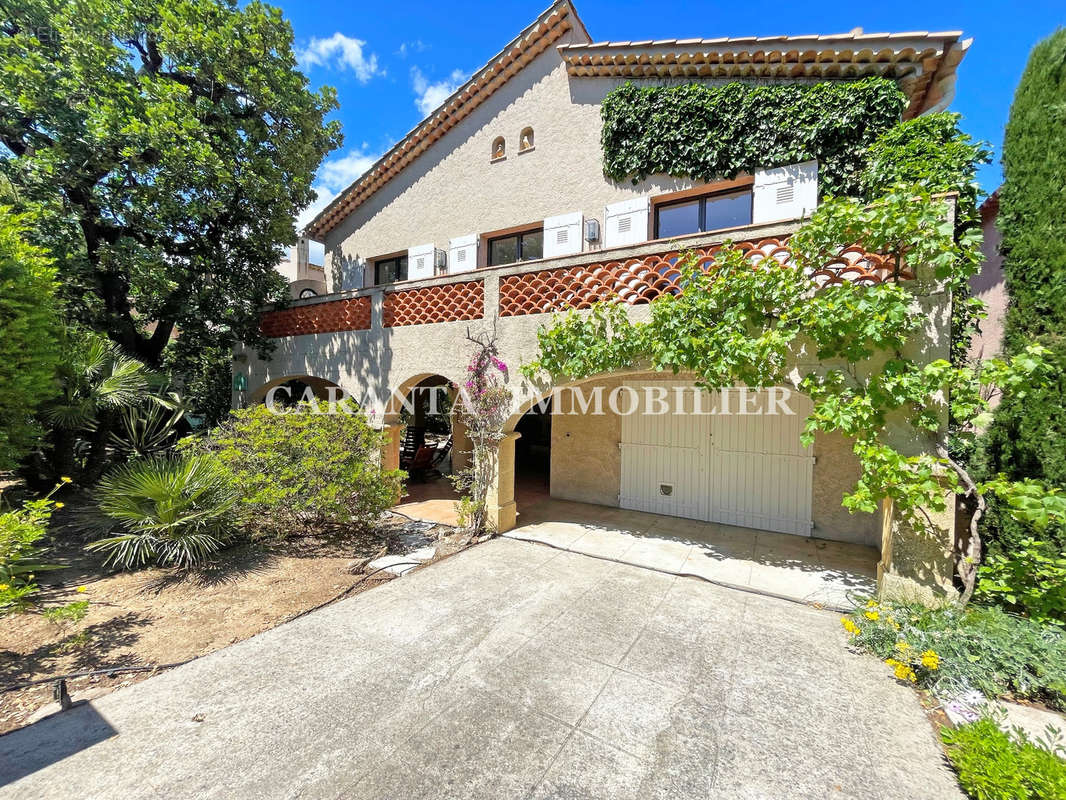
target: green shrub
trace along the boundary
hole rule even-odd
[[[954,729],[944,728],[941,733],[948,757],[958,773],[960,786],[973,800],[1063,800],[1066,796],[1066,762],[1054,753],[1035,744],[1018,728],[1011,735],[1004,732],[993,719],[983,718],[975,722]]]
[[[25,503],[20,509],[0,512],[0,614],[22,609],[29,605],[29,599],[38,589],[35,579],[36,573],[53,567],[40,561],[46,549],[37,544],[46,536],[48,522],[55,507],[62,505],[52,502],[51,493],[43,498]]]
[[[1066,552],[1056,554],[1049,543],[1029,538],[1023,541],[1008,554],[992,552],[979,568],[976,597],[980,600],[992,602],[1041,622],[1066,622]]]
[[[113,534],[88,544],[88,550],[107,553],[106,562],[128,570],[150,565],[188,568],[200,563],[231,541],[235,531],[233,510],[238,496],[218,462],[206,454],[179,458],[158,458],[135,462],[119,467],[104,477],[96,488],[95,497],[104,526]]]
[[[0,395],[0,470],[12,470],[32,447],[41,433],[41,428],[34,420],[34,414],[40,404],[56,392],[54,373],[58,355],[55,269],[42,251],[27,244],[23,238],[23,218],[12,214],[7,206],[0,206],[0,386],[4,387]]]
[[[1002,235],[1003,271],[1011,300],[1004,320],[1004,347],[1008,354],[1019,353],[1035,341],[1049,348],[1058,366],[1051,380],[1025,389],[1025,393],[1006,392],[982,441],[978,465],[981,478],[1003,473],[1010,479],[1030,478],[1066,489],[1066,316],[1066,216],[1062,212],[1062,177],[1066,172],[1066,28],[1061,28],[1034,47],[1013,99],[1002,148],[1004,178],[996,223]],[[986,516],[983,536],[990,552],[1011,556],[1024,540],[1035,536],[1032,527],[1013,518],[1001,503],[992,503]],[[1066,550],[1066,525],[1057,524],[1035,537],[1051,543],[1055,554]]]
[[[962,610],[952,607],[932,609],[919,605],[878,604],[872,601],[868,606],[842,619],[844,626],[851,634],[854,645],[887,661],[904,663],[914,674],[896,668],[896,675],[945,698],[973,687],[991,698],[1005,694],[1042,700],[1059,708],[1066,708],[1066,633],[1062,628],[1011,615],[996,607],[972,607]],[[918,667],[925,653],[935,654],[935,668]],[[901,643],[905,645],[906,655],[901,655]]]
[[[300,403],[283,413],[274,413],[263,404],[233,412],[229,419],[204,437],[185,440],[184,447],[213,453],[241,494],[240,515],[248,529],[261,536],[286,536],[298,532],[353,529],[363,530],[371,526],[385,510],[397,501],[404,472],[383,470],[379,457],[385,442],[384,434],[371,428],[361,413],[330,413],[328,403]]]

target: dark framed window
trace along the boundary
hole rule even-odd
[[[687,234],[717,230],[751,224],[752,220],[753,195],[750,189],[740,191],[724,192],[659,204],[655,211],[655,238],[669,238]]]
[[[406,255],[377,260],[374,262],[375,274],[375,285],[379,285],[397,282],[407,280],[408,274],[408,259]]]
[[[543,258],[543,229],[505,236],[488,240],[488,266],[507,264],[524,261],[536,260]]]

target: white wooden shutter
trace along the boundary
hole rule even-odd
[[[645,242],[648,237],[648,224],[651,200],[647,197],[640,197],[605,206],[604,247],[614,247]]]
[[[435,246],[431,243],[409,248],[408,253],[408,279],[415,280],[434,277],[434,256]]]
[[[765,170],[756,170],[754,178],[753,223],[759,223],[802,218],[811,214],[817,205],[818,197],[818,165],[816,160],[803,163]]]
[[[543,250],[544,259],[578,253],[582,251],[582,230],[583,216],[581,212],[575,212],[551,217],[544,219]]]
[[[451,239],[449,244],[448,273],[453,274],[474,270],[477,266],[477,253],[478,237],[476,233]]]

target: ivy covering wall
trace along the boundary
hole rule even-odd
[[[878,77],[850,82],[823,82],[815,84],[753,85],[736,82],[718,86],[693,83],[675,86],[640,87],[628,82],[609,93],[602,104],[602,146],[605,174],[612,179],[638,181],[656,173],[707,181],[733,178],[739,173],[815,159],[819,162],[820,195],[858,195],[868,149],[881,134],[899,122],[907,100],[894,81]]]

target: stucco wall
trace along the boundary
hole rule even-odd
[[[573,405],[573,395],[562,392],[557,413],[552,417],[550,490],[552,497],[609,506],[617,506],[621,479],[621,417],[606,409],[604,414],[576,414]],[[622,379],[607,379],[586,384],[590,388],[596,386],[604,386],[605,394],[622,383]]]
[[[1009,301],[1003,271],[1003,258],[999,251],[1002,237],[996,225],[996,214],[987,212],[982,207],[982,229],[983,235],[982,252],[984,257],[980,272],[971,278],[970,285],[973,295],[987,304],[987,317],[980,322],[981,332],[973,338],[969,352],[971,358],[988,358],[998,355],[1002,347],[1004,319]],[[998,202],[994,207],[998,210]]]
[[[359,263],[430,242],[445,250],[452,238],[538,222],[550,216],[578,211],[603,223],[605,205],[644,195],[669,193],[702,184],[698,181],[657,175],[637,184],[612,182],[603,176],[600,142],[600,102],[622,79],[570,79],[556,49],[549,48],[345,219],[324,241],[331,291],[359,287],[339,278],[359,273]],[[506,137],[507,158],[490,164],[491,144],[499,136]],[[534,150],[518,153],[519,133],[528,126],[535,130]],[[583,244],[586,252],[599,249],[599,244]],[[666,83],[678,81],[651,80],[647,83]]]

